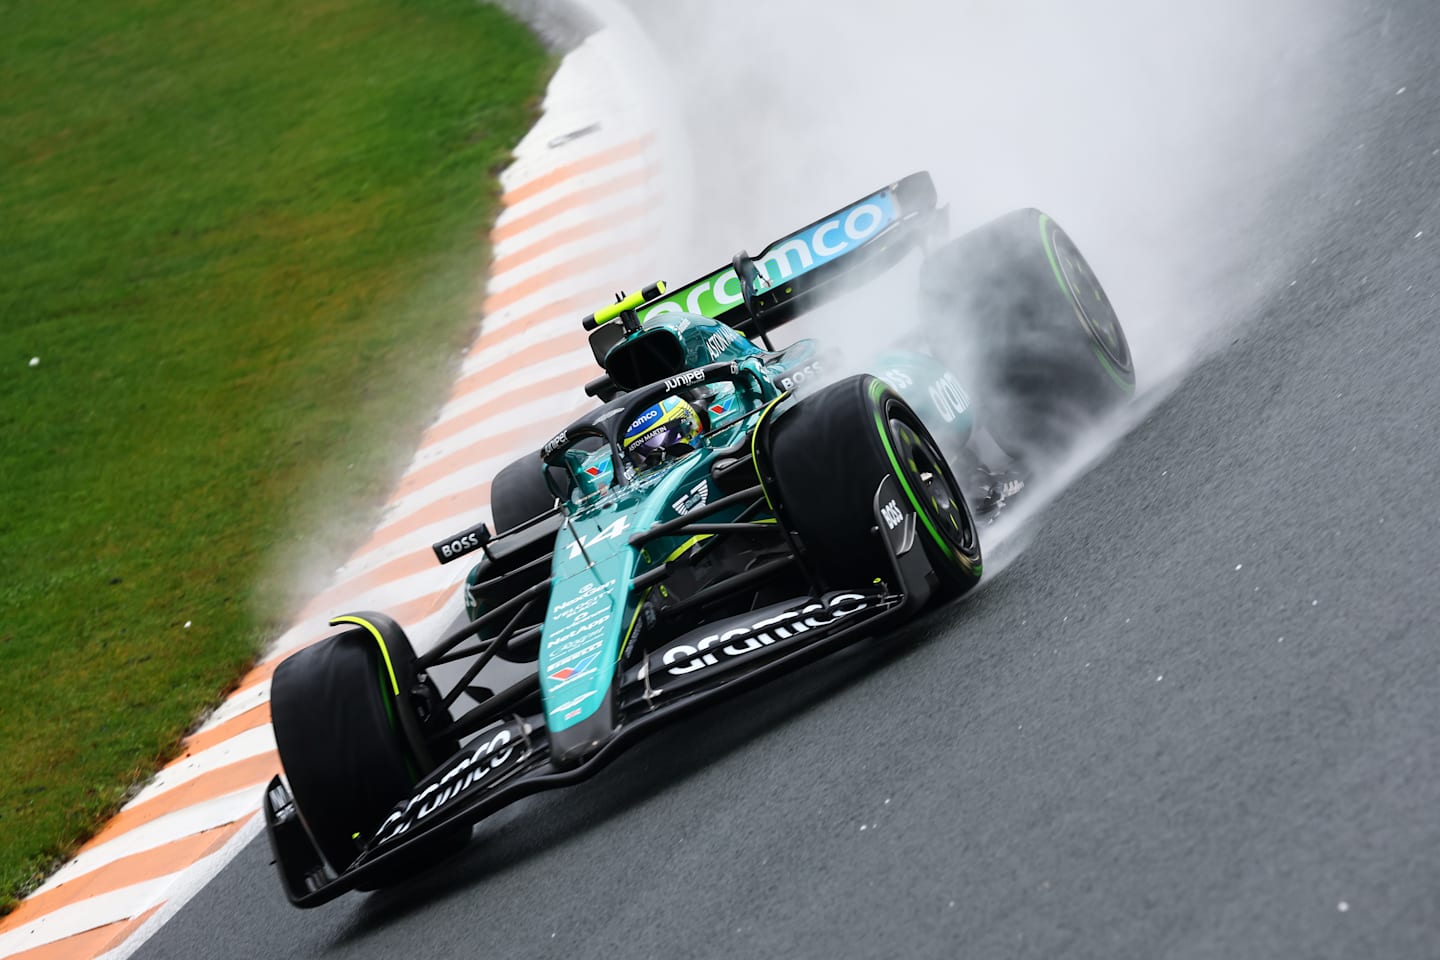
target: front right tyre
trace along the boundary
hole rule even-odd
[[[412,696],[425,684],[415,676],[413,651],[403,636],[390,635],[382,639],[362,627],[317,642],[281,662],[272,677],[270,706],[277,747],[292,797],[311,838],[336,874],[350,866],[393,807],[410,797],[417,782],[459,749],[455,740],[434,742],[422,752],[406,737],[400,713],[408,710],[420,726]],[[468,838],[469,827],[423,841],[361,887],[365,890],[388,885],[445,856]],[[423,719],[431,726],[448,724],[448,712]]]

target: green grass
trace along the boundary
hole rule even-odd
[[[219,5],[177,0],[0,0],[0,521],[0,909],[100,824],[133,785],[174,754],[181,734],[233,682],[305,597],[290,573],[303,556],[328,570],[362,540],[427,416],[442,399],[473,324],[468,317],[489,252],[483,243],[498,202],[494,178],[533,119],[552,62],[524,27],[477,0],[239,0]],[[338,516],[342,536],[318,540]]]

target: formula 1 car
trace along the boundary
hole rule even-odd
[[[1022,210],[949,243],[931,179],[921,172],[894,184],[676,291],[656,283],[582,320],[603,375],[585,387],[601,404],[497,475],[491,487],[493,532],[481,523],[433,545],[439,563],[478,556],[464,587],[468,622],[420,655],[392,619],[370,611],[335,617],[343,631],[284,660],[273,675],[270,710],[285,776],[273,778],[262,797],[267,830],[286,896],[300,908],[393,883],[463,845],[476,821],[523,796],[587,778],[639,738],[682,712],[782,673],[863,636],[874,636],[974,587],[983,573],[979,531],[957,471],[973,478],[985,509],[995,511],[1012,492],[1017,462],[1037,463],[1055,438],[1124,399],[1134,382],[1123,334],[1103,292],[1072,243],[1047,216]],[[919,250],[926,256],[919,292],[933,349],[882,350],[875,371],[823,381],[824,350],[809,339],[776,350],[770,331]],[[979,407],[995,414],[978,426],[968,393],[942,356],[956,356],[998,399]],[[522,679],[497,692],[476,683],[495,658],[526,666]]]

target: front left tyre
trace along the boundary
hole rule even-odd
[[[936,593],[943,599],[957,596],[978,584],[982,569],[981,548],[973,517],[941,449],[912,408],[885,382],[866,374],[840,381],[802,399],[783,412],[768,429],[762,466],[766,491],[786,526],[798,535],[810,563],[828,589],[853,589],[893,578],[888,551],[876,525],[874,498],[883,478],[893,476],[919,519],[918,535],[937,580]]]

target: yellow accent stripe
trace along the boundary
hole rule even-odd
[[[684,542],[667,556],[665,562],[670,562],[683,554],[700,542],[715,535],[712,534],[706,534],[692,537]]]
[[[631,637],[640,612],[648,598],[653,587],[647,589],[637,603],[617,657],[617,662],[623,657],[629,641]]]
[[[782,393],[769,403],[762,411],[752,432],[751,449],[752,461],[756,474],[767,504],[773,513],[774,505],[765,487],[758,460],[756,447],[759,431],[766,417],[776,405],[788,395],[788,391]]]
[[[379,646],[387,672],[391,681],[394,694],[398,697],[400,692],[393,666],[386,644],[378,628],[368,621],[352,614],[335,618],[329,621],[331,626],[335,626],[345,623],[355,624],[364,628],[371,634]]]

